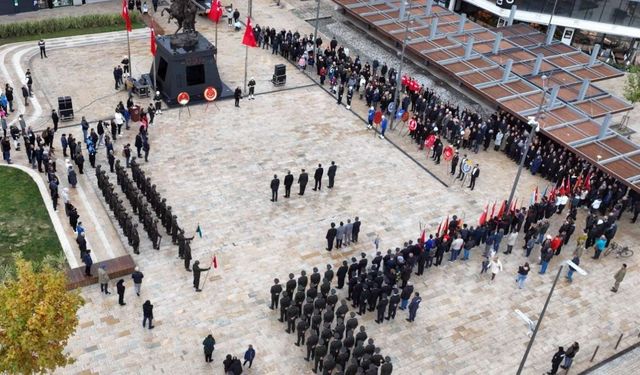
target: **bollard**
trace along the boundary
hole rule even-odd
[[[594,362],[593,361],[599,349],[599,345],[598,345],[595,350],[590,360],[590,362]]]
[[[614,349],[614,350],[618,350],[617,349],[622,339],[623,335],[624,334],[621,334],[618,340]]]

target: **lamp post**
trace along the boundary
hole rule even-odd
[[[532,333],[531,337],[526,350],[518,368],[516,375],[520,375],[522,373],[526,360],[534,341],[549,303],[555,289],[557,282],[564,267],[564,264],[561,264],[558,271],[544,305],[539,318]],[[567,266],[573,268],[577,272],[582,275],[587,275],[587,272],[574,263],[570,260],[565,262]]]
[[[403,64],[404,62],[405,49],[407,42],[410,38],[408,34],[409,30],[409,26],[411,22],[411,0],[409,0],[407,6],[408,4],[408,9],[405,13],[407,16],[402,46],[400,58],[400,63],[398,71],[396,75],[396,87],[394,95],[394,105],[397,101],[395,112],[391,116],[390,122],[389,126],[390,130],[393,130],[396,114],[402,102],[399,100],[401,81]]]
[[[545,100],[545,96],[547,91],[547,81],[548,77],[545,75],[542,76],[543,86],[542,95],[538,109],[534,117],[530,117],[528,123],[531,127],[530,133],[526,139],[522,156],[519,165],[516,176],[513,183],[512,187],[506,207],[510,207],[515,194],[524,164],[532,142],[533,138],[539,127],[539,120],[542,113]]]
[[[317,2],[315,25],[312,43],[314,47],[314,58],[317,63],[318,58],[316,55],[317,48],[316,41],[318,38],[319,19],[320,5],[320,0],[316,0]]]

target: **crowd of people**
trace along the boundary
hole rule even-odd
[[[283,288],[278,278],[270,288],[272,310],[280,309],[279,321],[287,324],[286,333],[296,335],[296,346],[306,345],[306,355],[303,359],[314,362],[312,371],[316,374],[319,370],[324,374],[339,373],[347,375],[372,374],[391,375],[393,368],[390,357],[381,355],[381,348],[375,345],[374,339],[369,337],[364,326],[359,324],[355,311],[350,312],[347,301],[352,298],[339,300],[336,289],[331,285],[336,278],[338,290],[342,288],[348,268],[344,264],[335,274],[331,265],[327,265],[323,275],[315,266],[311,275],[307,276],[306,271],[302,270],[297,280],[294,274],[289,274],[289,278]],[[387,294],[380,294],[380,301],[376,303],[376,308],[384,313],[388,306],[393,319],[398,305],[397,290],[391,295],[392,289],[388,287]],[[383,278],[382,273],[378,273],[374,267],[368,268],[366,262],[356,270],[364,282],[375,283]],[[419,296],[416,292],[413,303],[416,307],[420,301]],[[414,319],[417,306],[409,315],[409,322]]]
[[[441,100],[435,92],[413,77],[403,75],[398,83],[397,71],[385,63],[374,59],[371,63],[361,61],[359,56],[351,57],[347,48],[338,45],[338,41],[334,38],[324,47],[322,39],[294,32],[256,25],[253,30],[262,49],[272,48],[272,54],[279,54],[298,66],[300,59],[305,60],[305,66],[313,66],[321,84],[328,78],[332,90],[340,104],[343,91],[358,93],[369,109],[369,121],[373,124],[374,114],[380,110],[380,132],[383,137],[389,117],[405,114],[398,119],[412,124],[409,134],[422,149],[432,134],[436,139],[433,146],[433,159],[439,164],[444,139],[455,149],[478,153],[481,147],[485,152],[493,145],[493,150],[502,152],[515,162],[519,162],[525,151],[526,140],[531,130],[528,125],[507,112],[500,110],[486,116],[459,105]],[[596,168],[587,160],[573,153],[542,134],[534,134],[531,146],[525,156],[525,165],[533,175],[539,174],[557,187],[567,179],[571,180],[572,192],[592,201],[598,198],[604,204],[603,211],[609,208],[628,193],[627,202],[634,211],[634,223],[640,210],[640,195],[612,177]],[[396,87],[400,84],[400,96],[395,98]],[[586,188],[587,178],[592,188]]]

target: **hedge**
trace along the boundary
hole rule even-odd
[[[120,14],[98,14],[96,15],[87,15],[76,17],[67,17],[55,18],[33,21],[4,24],[0,24],[0,39],[5,38],[12,38],[33,35],[40,35],[58,32],[73,29],[88,29],[101,27],[122,25],[124,30],[125,24]],[[140,15],[136,13],[130,13],[132,23],[142,22]]]

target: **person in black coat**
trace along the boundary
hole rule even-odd
[[[145,324],[148,319],[149,323],[149,329],[153,329],[155,327],[152,325],[153,315],[153,306],[148,299],[143,305],[143,329],[145,326]]]
[[[476,180],[479,176],[480,171],[479,170],[479,164],[475,164],[475,165],[471,173],[470,185],[468,187],[472,190],[474,189]]]
[[[193,273],[193,285],[196,291],[197,292],[201,292],[201,289],[199,288],[200,280],[200,276],[202,271],[207,271],[211,268],[200,268],[198,259],[196,260],[193,265],[192,269]]]
[[[270,290],[271,298],[271,302],[270,309],[274,310],[278,308],[278,303],[281,292],[282,293],[283,289],[281,285],[279,283],[279,279],[275,278],[277,279],[274,279],[274,284],[271,288]]]
[[[293,176],[290,171],[287,171],[287,174],[284,179],[285,191],[285,198],[289,198],[290,196],[291,187],[293,183]]]
[[[328,169],[328,173],[327,173],[329,180],[328,188],[333,188],[334,184],[335,177],[337,168],[334,161],[333,162],[332,160],[331,165]]]
[[[356,216],[353,224],[352,231],[352,241],[354,242],[358,242],[358,236],[360,229],[361,222],[359,221],[359,217]]]
[[[345,278],[348,271],[348,265],[347,261],[343,261],[342,264],[338,269],[336,274],[337,278],[338,285],[337,286],[338,289],[342,289],[344,285]]]
[[[451,175],[455,175],[456,168],[458,164],[459,160],[459,153],[457,150],[451,161],[451,169],[450,173]]]
[[[298,179],[298,183],[300,187],[300,191],[298,195],[302,196],[303,195],[306,188],[306,186],[308,182],[308,175],[305,171],[305,169],[302,169],[301,173]]]
[[[278,175],[274,175],[274,177],[271,182],[270,187],[271,187],[272,195],[271,201],[273,202],[277,202],[278,192],[280,181],[277,176]]]
[[[58,114],[56,113],[55,109],[52,109],[51,117],[54,125],[53,131],[56,132],[58,128],[59,118]]]
[[[326,235],[327,242],[327,246],[326,251],[331,251],[333,247],[334,240],[337,234],[337,230],[335,227],[335,223],[331,222],[331,227],[328,231]]]
[[[560,365],[564,359],[565,355],[565,353],[563,347],[559,347],[558,351],[555,353],[552,359],[552,370],[546,373],[550,375],[555,375],[557,372]]]
[[[204,340],[202,344],[203,344],[204,353],[205,357],[205,362],[212,362],[212,355],[215,347],[215,343],[216,343],[214,338],[210,333]]]
[[[323,173],[323,169],[321,164],[319,164],[317,169],[315,171],[314,176],[315,184],[313,189],[314,191],[319,190],[321,190],[321,184]]]
[[[117,282],[116,286],[117,288],[117,293],[119,297],[118,301],[119,303],[119,305],[123,306],[127,304],[124,301],[124,296],[125,290],[124,281],[125,280],[121,279]]]
[[[235,105],[235,107],[239,107],[239,102],[242,96],[242,91],[240,87],[239,86],[235,89],[234,93]]]

